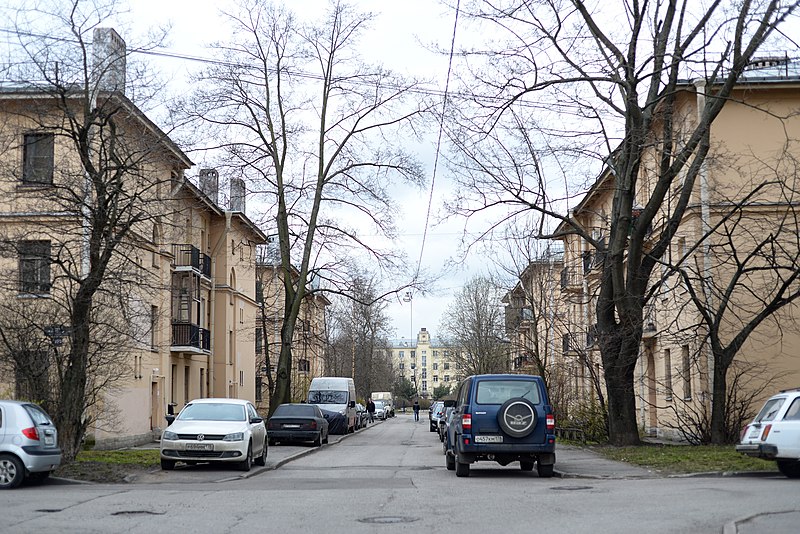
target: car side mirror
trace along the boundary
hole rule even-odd
[[[167,421],[168,425],[170,425],[174,422],[175,418],[175,415],[171,414],[167,414],[165,417],[166,421]]]
[[[444,403],[444,407],[455,407],[456,403],[456,401],[454,400],[445,400]]]
[[[259,417],[251,417],[250,420],[250,424],[257,424],[262,422],[263,420],[263,418]]]
[[[350,401],[350,407],[353,408],[354,408],[356,403],[354,402],[356,401]]]

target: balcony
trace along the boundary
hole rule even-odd
[[[172,323],[172,349],[176,351],[176,347],[189,347],[206,352],[210,351],[210,334],[209,330],[202,328],[197,325],[188,323]]]
[[[561,270],[560,278],[561,290],[579,291],[583,288],[583,277],[578,273],[576,269],[566,267]]]
[[[172,244],[173,264],[175,268],[181,268],[190,267],[205,277],[210,279],[211,275],[211,260],[209,256],[201,253],[198,248],[190,244]]]

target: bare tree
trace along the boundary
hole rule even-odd
[[[510,348],[505,336],[505,315],[500,301],[501,295],[499,286],[487,278],[477,277],[467,282],[443,314],[440,327],[443,336],[447,341],[447,345],[453,347],[455,352],[454,361],[460,373],[465,375],[508,372],[510,365]]]
[[[376,300],[376,280],[359,275],[353,279],[351,298],[341,297],[339,303],[331,314],[333,329],[331,349],[329,355],[330,371],[346,372],[335,376],[353,376],[357,393],[365,398],[373,391],[390,391],[395,379],[391,359],[391,353],[388,349],[388,338],[391,328],[389,320],[385,312],[386,304]]]
[[[767,0],[732,5],[717,0],[703,7],[689,1],[625,2],[619,14],[579,0],[534,2],[519,0],[500,4],[477,0],[465,7],[471,20],[484,22],[507,32],[508,40],[495,39],[494,48],[466,56],[492,58],[471,69],[468,88],[479,108],[455,107],[450,139],[458,153],[452,163],[459,175],[461,196],[453,201],[453,212],[468,217],[503,204],[501,222],[531,209],[544,215],[538,237],[556,237],[574,233],[603,255],[602,276],[596,302],[596,318],[607,392],[611,441],[618,445],[639,443],[633,375],[642,337],[643,315],[653,271],[670,245],[703,176],[710,140],[709,131],[757,52],[795,9],[798,3]],[[602,163],[613,196],[602,237],[569,215],[576,192],[572,184],[594,167],[576,164],[591,158]],[[699,102],[689,117],[683,104],[690,94]],[[703,78],[696,87],[686,81],[687,76]],[[558,235],[553,234],[553,221],[562,223]]]
[[[31,333],[50,342],[55,350],[57,337],[62,339],[49,370],[53,392],[49,401],[66,461],[76,455],[93,414],[86,409],[97,401],[100,392],[125,368],[120,347],[127,341],[140,342],[150,329],[149,319],[142,325],[140,304],[145,301],[152,282],[142,273],[140,251],[152,249],[153,224],[162,213],[156,200],[162,191],[169,191],[170,169],[159,169],[156,162],[171,161],[176,172],[189,167],[188,159],[125,95],[125,87],[143,86],[148,76],[126,79],[127,50],[116,32],[98,26],[114,14],[114,3],[84,3],[76,0],[47,11],[39,10],[16,13],[18,42],[12,53],[21,61],[4,73],[12,84],[2,92],[6,146],[14,149],[3,161],[4,189],[16,211],[27,213],[27,219],[10,218],[2,222],[3,253],[19,258],[20,276],[5,279],[22,285],[4,289],[30,297],[49,295],[48,306],[4,302],[4,345],[12,355],[21,345],[14,315],[36,308],[39,319],[47,320]],[[47,35],[36,35],[24,21],[27,15],[49,24]],[[22,170],[16,155],[25,152]]]
[[[345,293],[349,291],[347,273],[354,251],[366,251],[378,264],[384,279],[411,281],[398,286],[414,284],[397,252],[376,248],[356,228],[370,228],[370,233],[394,237],[397,208],[386,186],[405,182],[417,185],[423,184],[422,168],[395,140],[417,136],[416,126],[426,109],[420,102],[414,85],[379,67],[369,66],[357,57],[354,46],[372,18],[370,14],[360,14],[342,2],[332,2],[320,21],[302,22],[284,8],[259,0],[244,3],[239,13],[228,16],[237,29],[233,42],[218,45],[219,62],[199,76],[202,88],[192,98],[190,113],[209,124],[215,142],[206,148],[224,150],[223,167],[247,180],[251,192],[267,202],[264,225],[278,235],[281,270],[287,272],[296,267],[298,277],[283,276],[285,300],[275,386],[270,406],[286,402],[291,389],[291,344],[301,303],[310,287],[308,281],[315,278],[326,291]]]

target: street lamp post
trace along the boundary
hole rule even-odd
[[[410,303],[410,330],[409,349],[409,353],[412,353],[411,348],[414,346],[413,341],[413,337],[414,332],[413,325],[413,296],[411,291],[407,291],[403,297],[403,301]],[[416,366],[414,362],[412,362],[412,381],[414,388],[415,396],[417,396],[416,369]]]

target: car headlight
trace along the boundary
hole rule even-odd
[[[224,436],[223,441],[229,442],[236,441],[243,441],[244,439],[244,433],[242,432],[238,432],[234,433],[228,434]]]
[[[174,432],[170,431],[164,431],[162,435],[162,440],[178,440],[178,434]]]
[[[346,413],[346,409],[343,409],[338,412],[342,415],[345,415]]]

